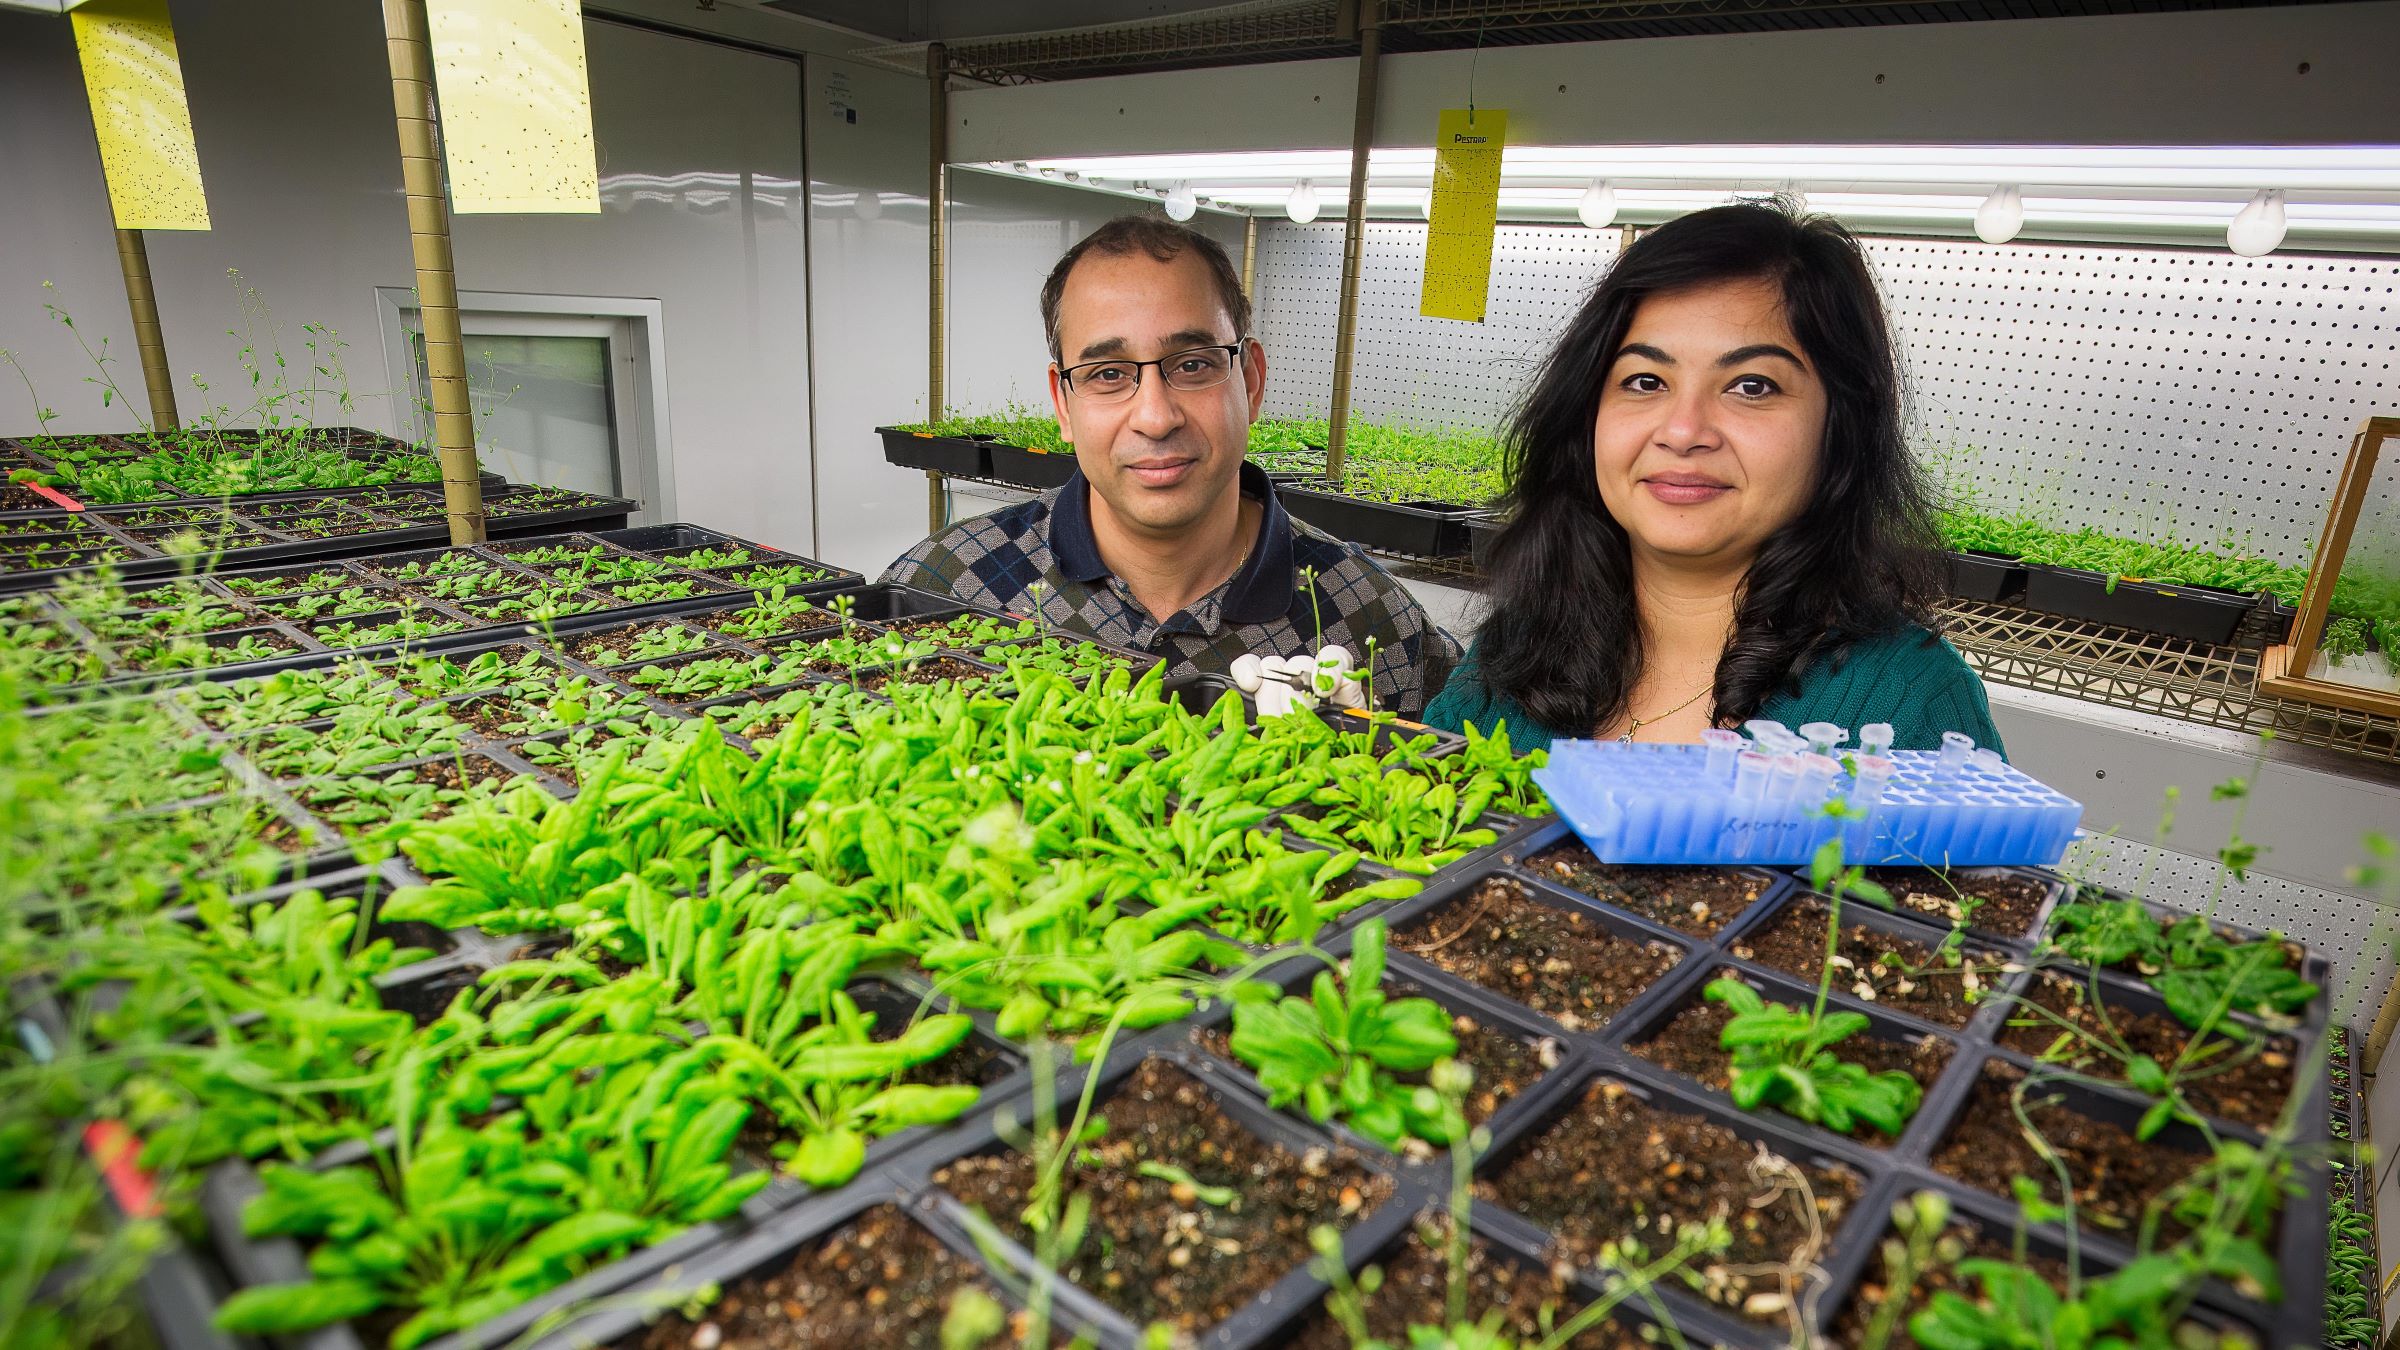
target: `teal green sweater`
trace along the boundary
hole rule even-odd
[[[1860,642],[1835,657],[1812,662],[1796,684],[1771,696],[1755,715],[1793,726],[1823,720],[1855,731],[1867,723],[1888,722],[1894,728],[1894,749],[1937,749],[1943,731],[1961,731],[1977,743],[2004,752],[1981,681],[1952,646],[1921,628],[1912,626],[1889,636]],[[1424,720],[1435,727],[1460,732],[1470,723],[1486,734],[1504,721],[1513,746],[1519,754],[1548,746],[1553,739],[1591,738],[1593,726],[1558,728],[1538,725],[1513,701],[1488,691],[1479,674],[1479,643],[1425,711]]]

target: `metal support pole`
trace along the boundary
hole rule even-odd
[[[382,0],[420,317],[434,418],[434,445],[441,469],[451,541],[455,546],[479,543],[486,538],[486,522],[465,364],[435,108],[432,64],[424,0]]]
[[[136,344],[140,357],[154,432],[180,428],[172,376],[168,363],[143,234],[139,230],[117,229],[116,238]]]
[[[1258,233],[1257,217],[1254,213],[1245,216],[1245,233],[1242,269],[1242,290],[1245,298],[1255,302],[1254,283]]]
[[[927,74],[930,88],[929,227],[929,355],[927,413],[928,425],[944,418],[946,346],[946,161],[947,129],[946,48],[942,42],[932,42],[927,50]],[[929,533],[937,533],[947,525],[947,491],[943,475],[939,471],[927,470]]]
[[[1343,262],[1326,465],[1327,475],[1337,482],[1342,478],[1349,406],[1360,266],[1363,252],[1363,217],[1369,156],[1373,134],[1382,20],[1378,0],[1359,0],[1360,57],[1345,226]]]

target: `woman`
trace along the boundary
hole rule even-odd
[[[1437,727],[1491,729],[1502,722],[1520,753],[1564,737],[1680,742],[1754,718],[1894,727],[1896,748],[1932,748],[1952,729],[1999,748],[1981,681],[1931,628],[1939,558],[1927,483],[1903,441],[1899,370],[1885,312],[1857,241],[1837,223],[1778,202],[1714,207],[1667,223],[1628,248],[1565,332],[1506,434],[1513,519],[1490,549],[1489,613],[1473,651],[1425,715]]]

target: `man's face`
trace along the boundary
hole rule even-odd
[[[1097,397],[1098,388],[1070,390],[1060,372],[1098,361],[1151,361],[1196,348],[1234,344],[1239,337],[1201,257],[1189,250],[1164,263],[1140,251],[1124,256],[1088,254],[1070,271],[1057,312],[1060,362],[1050,370],[1051,391],[1062,434],[1076,449],[1080,469],[1093,488],[1093,510],[1128,532],[1167,540],[1184,535],[1238,501],[1238,471],[1263,394],[1264,356],[1256,343],[1245,344],[1229,379],[1210,388],[1172,389],[1157,366],[1141,368],[1137,389],[1113,402]]]

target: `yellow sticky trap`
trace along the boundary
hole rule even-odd
[[[176,42],[164,0],[92,0],[70,14],[116,226],[127,230],[207,230],[210,222]]]
[[[1505,109],[1443,110],[1439,115],[1427,245],[1420,301],[1420,315],[1481,322],[1486,312],[1507,118]]]
[[[452,209],[460,214],[600,212],[587,64],[579,0],[427,0],[427,13]]]

